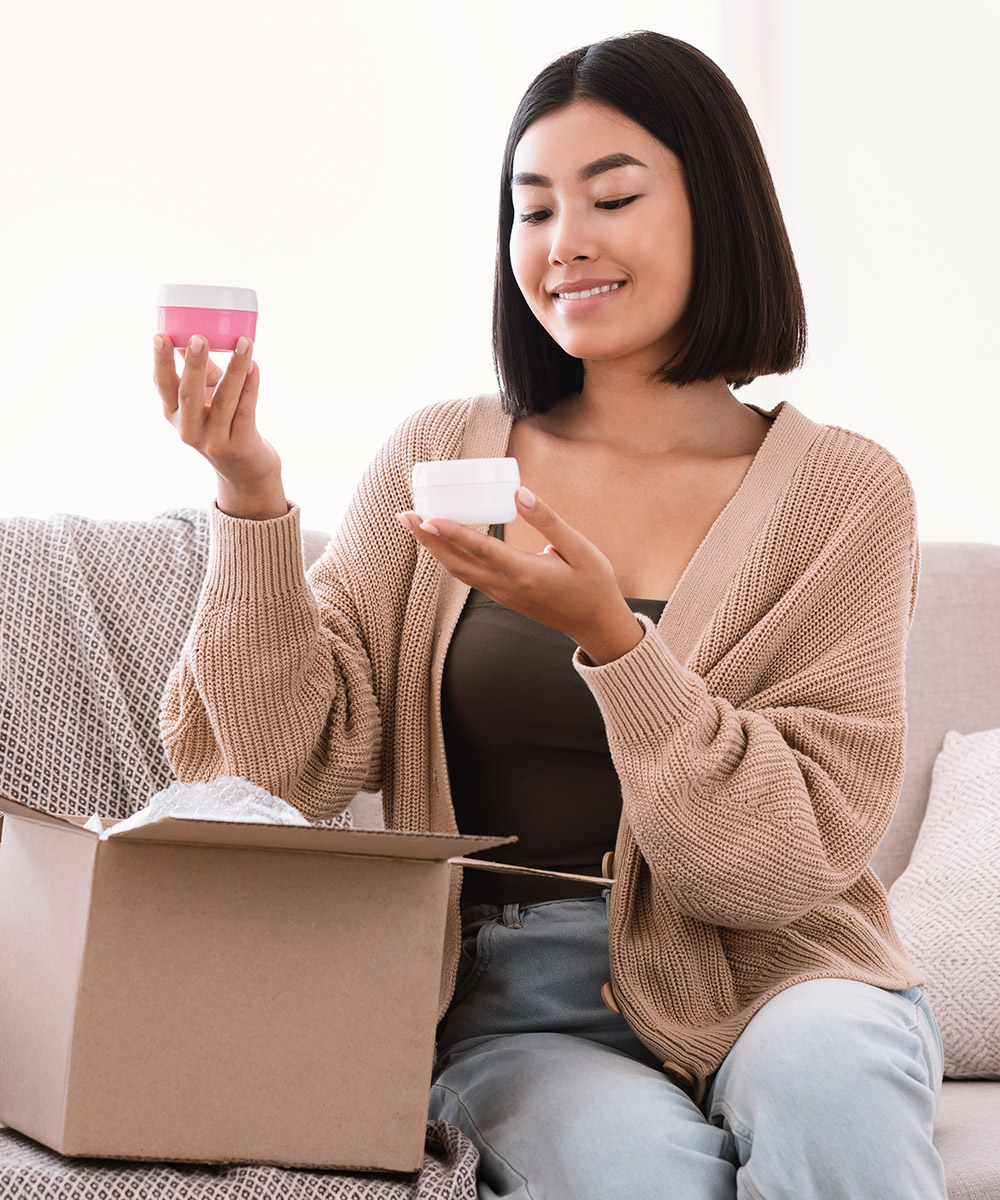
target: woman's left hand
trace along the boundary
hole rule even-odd
[[[523,501],[532,494],[522,487],[516,497],[519,514],[548,539],[549,544],[539,553],[522,550],[455,521],[435,518],[423,529],[420,516],[410,510],[395,516],[454,577],[490,596],[498,604],[563,633],[578,643],[595,666],[614,660],[638,644],[644,632],[620,591],[611,563],[597,547],[559,517],[553,509],[537,498],[532,506]]]

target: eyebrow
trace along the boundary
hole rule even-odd
[[[648,165],[626,153],[614,153],[598,159],[581,168],[578,174],[579,181],[584,182],[602,173],[622,166],[633,165],[644,167]],[[518,172],[512,176],[511,186],[529,186],[552,187],[552,181],[546,176],[531,172]]]

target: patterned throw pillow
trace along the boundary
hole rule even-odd
[[[888,891],[894,922],[908,954],[927,977],[925,988],[941,1033],[947,1078],[1000,1079],[1000,728],[965,735],[949,730],[934,765],[927,809],[909,864]]]

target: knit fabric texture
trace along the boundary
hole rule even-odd
[[[158,713],[163,689],[191,622],[207,564],[210,520],[206,511],[182,507],[143,521],[100,520],[59,512],[47,518],[10,517],[0,524],[0,794],[40,810],[89,814],[96,807],[105,818],[126,818],[173,780],[159,734]]]
[[[642,1041],[662,1059],[666,1073],[698,1096],[756,1010],[783,989],[810,978],[843,977],[900,990],[923,981],[895,932],[884,888],[868,865],[900,795],[905,756],[904,652],[916,598],[919,560],[914,493],[908,476],[889,450],[856,432],[812,421],[786,401],[767,414],[773,422],[740,486],[712,526],[679,580],[658,623],[637,613],[645,635],[631,651],[608,664],[591,666],[578,646],[571,659],[602,711],[624,802],[614,858],[609,940],[612,998]],[[167,685],[160,728],[172,768],[183,781],[237,774],[288,800],[313,819],[339,812],[360,791],[381,791],[387,828],[455,832],[440,717],[443,658],[470,588],[441,567],[393,517],[412,507],[411,474],[415,461],[505,456],[513,421],[493,393],[427,406],[401,422],[363,474],[336,537],[306,575],[299,550],[300,509],[268,521],[236,520],[213,507],[208,571],[194,623]],[[442,1016],[452,996],[460,946],[460,868],[454,866],[440,998]]]
[[[0,1126],[0,1196],[15,1200],[477,1200],[478,1150],[459,1129],[442,1121],[428,1122],[423,1168],[417,1173],[359,1173],[288,1168],[252,1163],[209,1164],[74,1158],[65,1157],[7,1127]]]

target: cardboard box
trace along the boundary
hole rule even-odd
[[[0,798],[4,818],[0,845],[0,1121],[66,1155],[193,1161],[245,1161],[336,1169],[414,1171],[422,1168],[452,857],[501,845],[516,839],[168,819],[101,840],[79,817],[44,814]]]

